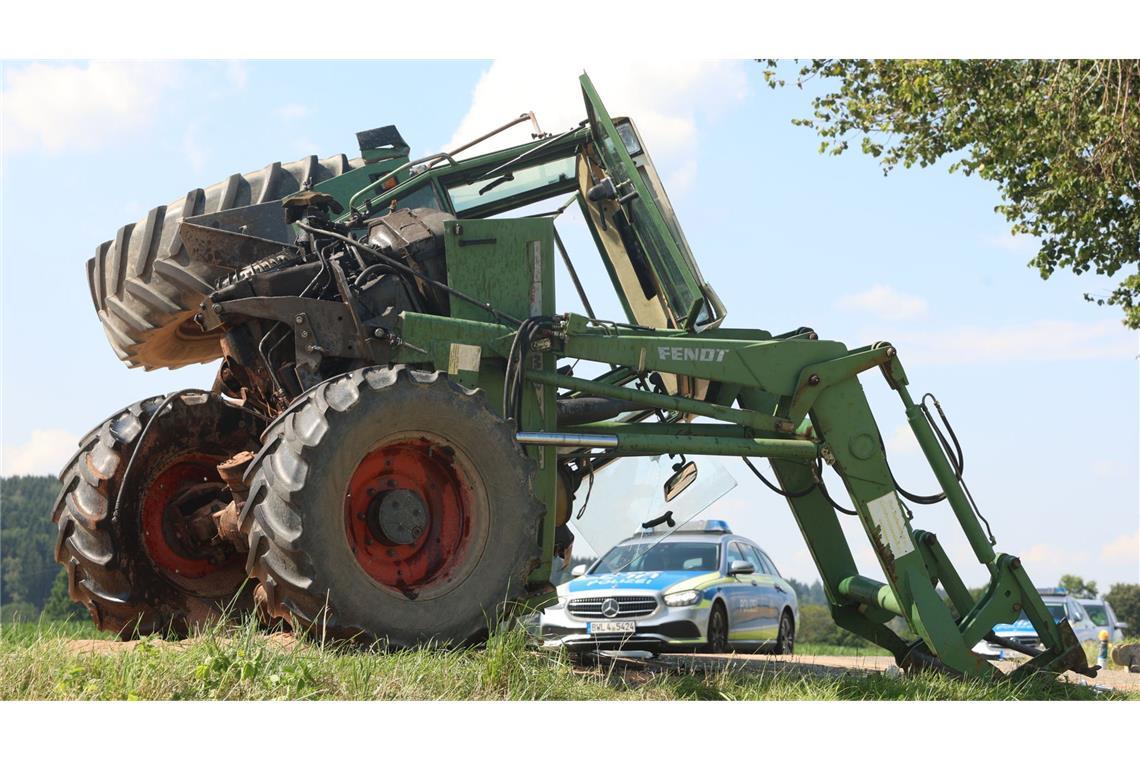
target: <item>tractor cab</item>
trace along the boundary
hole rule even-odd
[[[483,219],[506,216],[546,200],[567,196],[578,203],[629,321],[639,326],[698,332],[721,324],[726,311],[711,287],[703,279],[655,167],[633,122],[626,118],[611,119],[586,74],[580,78],[588,119],[581,128],[461,161],[443,153],[399,168],[345,199],[351,212],[380,216],[401,208],[431,208],[449,213],[460,219]]]

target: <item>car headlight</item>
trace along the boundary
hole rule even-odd
[[[682,591],[664,595],[664,601],[667,606],[675,607],[692,605],[698,603],[702,596],[701,591],[694,589]]]

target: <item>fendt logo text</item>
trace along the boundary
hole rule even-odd
[[[663,360],[684,361],[722,362],[728,351],[727,349],[701,348],[694,348],[675,346],[671,347],[662,346],[658,348],[659,359]]]

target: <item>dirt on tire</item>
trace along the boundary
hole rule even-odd
[[[205,295],[212,291],[217,281],[232,272],[207,261],[190,259],[177,231],[183,219],[279,200],[301,189],[307,183],[319,183],[362,165],[361,159],[350,160],[342,154],[321,160],[316,155],[287,163],[276,162],[258,171],[234,175],[209,187],[190,190],[181,198],[151,210],[144,218],[120,228],[114,238],[99,245],[86,267],[92,301],[108,339],[118,358],[129,366],[151,370],[212,361],[222,355],[217,335],[204,333],[191,319]]]

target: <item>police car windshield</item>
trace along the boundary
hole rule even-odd
[[[619,572],[676,571],[710,572],[719,569],[719,543],[685,542],[663,542],[651,546],[641,543],[619,545],[610,550],[591,571],[591,575]]]
[[[1060,622],[1066,615],[1065,607],[1064,604],[1058,603],[1047,603],[1046,605],[1047,609],[1052,616],[1055,622]],[[1028,617],[1024,611],[1019,616],[1018,620],[1023,620],[1028,621]]]

